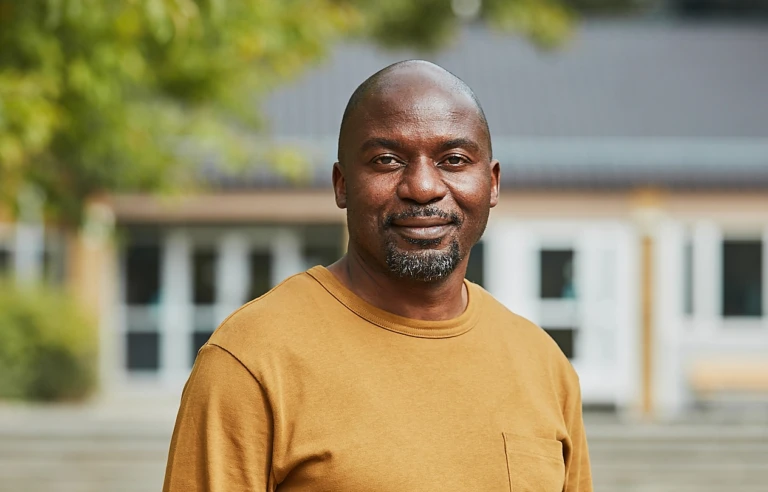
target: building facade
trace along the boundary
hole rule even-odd
[[[543,54],[521,40],[468,27],[453,47],[431,58],[467,81],[484,104],[494,140],[494,156],[502,162],[502,196],[481,242],[472,251],[468,278],[481,284],[509,308],[537,323],[554,338],[579,372],[585,404],[670,417],[718,394],[768,395],[768,98],[764,89],[768,86],[768,29],[751,26],[589,22],[563,51]],[[93,226],[81,237],[62,242],[68,278],[101,319],[103,391],[110,394],[177,395],[188,375],[197,350],[229,313],[291,275],[317,264],[329,265],[345,252],[345,214],[335,207],[329,181],[338,125],[347,97],[364,78],[391,62],[419,55],[355,45],[340,47],[329,60],[265,102],[274,141],[293,146],[307,156],[309,178],[300,186],[263,172],[234,176],[215,168],[206,170],[210,191],[177,199],[117,194],[93,205]],[[23,264],[13,258],[19,226],[0,227],[0,268]]]
[[[768,278],[768,194],[761,190],[710,190],[684,191],[641,188],[624,190],[513,190],[503,193],[481,242],[473,249],[468,277],[479,283],[512,310],[534,321],[554,338],[579,372],[585,404],[631,411],[654,411],[661,415],[676,415],[713,391],[762,391],[768,368],[768,291],[764,288]],[[115,255],[118,274],[105,325],[108,370],[114,379],[108,386],[133,391],[176,391],[187,377],[197,351],[220,321],[244,302],[259,296],[288,276],[317,264],[329,265],[344,253],[344,215],[334,208],[331,191],[273,191],[238,197],[243,207],[264,211],[240,222],[195,220],[195,201],[227,202],[233,196],[199,196],[174,205],[155,203],[137,217],[132,202],[144,197],[116,197],[113,203],[123,234]],[[297,200],[314,209],[313,223],[301,213],[275,221],[258,216]]]

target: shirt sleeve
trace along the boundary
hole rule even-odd
[[[263,387],[241,362],[226,350],[208,343],[199,353],[190,377],[185,386],[170,446],[163,492],[178,492],[273,491],[271,468],[273,421],[269,403]]]
[[[566,476],[564,492],[592,492],[593,488],[588,448],[582,413],[582,401],[579,381],[574,372],[574,382],[571,386],[564,413],[566,424],[570,438],[571,446],[568,454],[565,458]]]

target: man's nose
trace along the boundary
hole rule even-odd
[[[448,189],[443,180],[442,174],[440,170],[432,160],[427,158],[419,158],[407,164],[401,178],[397,191],[398,197],[403,200],[409,200],[421,204],[426,204],[438,201],[444,197],[448,193]]]

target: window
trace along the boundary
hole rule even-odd
[[[466,279],[479,285],[484,287],[484,245],[482,241],[479,241],[471,250],[468,262],[466,274]]]
[[[337,261],[341,256],[340,252],[338,247],[330,245],[305,245],[302,253],[307,267],[312,267],[317,265],[321,265],[326,267]]]
[[[155,245],[136,245],[128,247],[126,255],[126,303],[130,305],[139,305],[154,304],[158,303],[160,280],[160,248]]]
[[[311,225],[301,228],[302,242],[303,245],[302,252],[305,268],[310,268],[317,265],[328,266],[334,263],[343,255],[342,246],[342,242],[344,235],[344,231],[343,226],[335,225],[322,225]]]
[[[191,334],[191,347],[190,367],[194,362],[199,350],[208,340],[213,333],[216,323],[215,314],[213,306],[196,306],[194,310],[193,330]]]
[[[248,301],[261,296],[271,289],[272,285],[271,279],[272,277],[272,256],[269,252],[259,251],[255,251],[250,254],[250,273],[249,280]]]
[[[47,242],[42,253],[42,273],[43,279],[53,285],[60,285],[64,283],[65,277],[65,256],[63,246],[60,238],[54,237]]]
[[[11,258],[10,251],[1,245],[0,246],[0,277],[2,277],[10,274],[11,270]]]
[[[156,371],[159,367],[159,334],[156,332],[129,332],[127,336],[127,368],[130,370],[151,370]]]
[[[723,258],[722,265],[723,316],[762,316],[763,310],[762,302],[763,292],[762,279],[763,275],[762,240],[726,240],[723,244],[722,254]]]
[[[574,359],[574,348],[575,330],[572,328],[543,328],[557,344],[568,359]]]
[[[207,341],[213,332],[216,324],[214,305],[216,301],[217,271],[217,264],[218,252],[212,247],[199,247],[194,250],[192,256],[193,305],[193,327],[192,332],[190,366],[194,361],[198,351]]]
[[[194,296],[194,304],[199,305],[207,305],[215,303],[216,265],[217,253],[211,249],[196,250],[193,254],[193,274]]]
[[[577,318],[577,307],[574,301],[576,297],[574,277],[574,271],[575,253],[573,249],[545,249],[540,251],[540,294],[542,301],[542,309],[540,321],[544,329],[557,344],[565,355],[570,359],[574,358],[574,352]]]
[[[543,299],[574,299],[576,296],[574,284],[574,250],[542,250],[540,253],[540,297]]]
[[[125,301],[127,305],[126,362],[127,369],[132,371],[145,370],[155,371],[159,368],[160,358],[160,344],[158,307],[160,294],[160,274],[161,248],[156,244],[133,244],[128,246],[125,252]]]

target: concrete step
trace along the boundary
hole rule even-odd
[[[168,410],[135,412],[118,409],[32,409],[28,411],[4,411],[0,407],[0,492],[132,492],[157,491],[161,487],[175,411]],[[768,426],[763,423],[709,422],[701,418],[669,425],[653,424],[623,423],[613,419],[586,419],[596,492],[767,492],[768,486]]]

